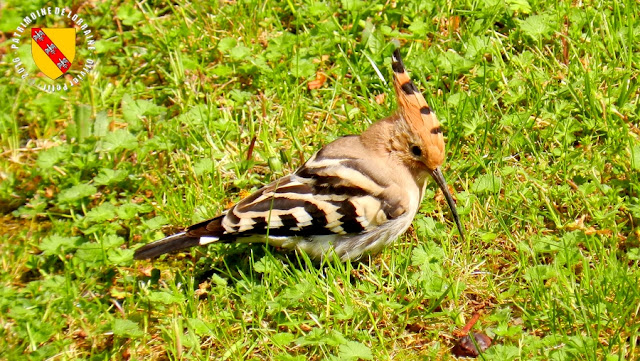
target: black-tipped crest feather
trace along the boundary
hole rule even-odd
[[[392,60],[392,70],[397,73],[400,73],[405,72],[405,67],[402,60],[399,49],[395,49],[393,53]]]

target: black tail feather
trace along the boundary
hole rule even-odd
[[[200,244],[200,237],[194,237],[188,236],[186,232],[181,232],[165,238],[151,243],[136,249],[134,255],[134,259],[138,260],[143,259],[148,259],[157,257],[163,254],[179,250],[196,246]]]
[[[189,227],[185,231],[178,233],[148,244],[137,249],[134,254],[134,259],[148,259],[157,257],[163,254],[213,242],[224,236],[224,229],[222,225],[223,214],[221,216],[198,223]],[[208,239],[200,238],[207,237]]]

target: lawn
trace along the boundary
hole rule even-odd
[[[7,0],[0,5],[0,72],[0,324],[0,360],[414,360],[451,359],[457,334],[475,313],[481,315],[473,330],[493,337],[493,345],[480,356],[485,360],[631,360],[640,358],[640,122],[639,117],[640,5],[637,1],[562,2],[529,0],[431,1],[213,1],[206,5],[179,1],[83,2]],[[394,38],[401,44],[406,67],[443,125],[448,151],[443,171],[457,203],[467,238],[458,235],[441,192],[432,181],[412,228],[392,246],[355,264],[329,260],[316,265],[303,256],[260,245],[215,244],[149,261],[132,261],[133,249],[219,213],[265,183],[292,172],[323,145],[343,135],[358,133],[395,110],[390,63]],[[68,91],[47,93],[21,79],[14,59],[19,56],[26,71],[44,80],[31,58],[29,34],[12,50],[12,35],[26,15],[47,6],[67,6],[86,20],[97,41],[90,51],[79,35],[76,59],[96,59],[95,69]],[[49,17],[39,27],[69,27],[70,19]]]

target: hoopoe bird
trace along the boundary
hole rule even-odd
[[[395,114],[373,124],[361,134],[342,137],[323,147],[291,175],[287,175],[256,191],[219,216],[191,226],[181,232],[138,248],[135,252],[134,259],[148,259],[170,252],[196,246],[202,246],[215,242],[263,242],[286,249],[293,249],[305,252],[313,259],[320,259],[334,252],[342,261],[355,260],[366,254],[376,253],[395,240],[409,228],[420,206],[428,179],[432,177],[443,192],[460,235],[464,236],[455,205],[440,168],[445,158],[445,145],[441,127],[434,113],[407,74],[399,50],[395,50],[392,59],[393,83],[397,97],[398,109]]]

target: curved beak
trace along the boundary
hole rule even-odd
[[[464,235],[463,228],[460,222],[456,207],[456,206],[450,193],[447,184],[443,175],[439,167],[434,170],[430,173],[442,191],[445,197],[452,214],[452,216],[455,222],[462,239],[464,239]]]

